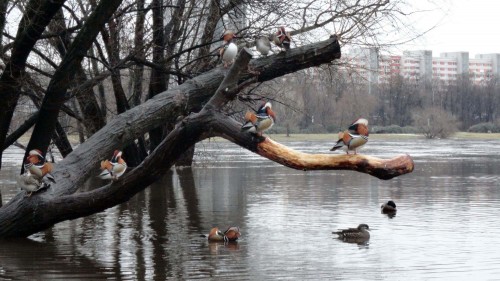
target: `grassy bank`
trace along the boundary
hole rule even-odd
[[[279,142],[288,141],[333,141],[337,139],[337,134],[330,133],[332,134],[292,134],[288,137],[284,134],[268,134],[269,137],[274,140]],[[489,140],[500,139],[500,133],[480,133],[458,132],[449,139],[461,139],[468,140],[466,139],[481,140]],[[414,134],[370,134],[370,139],[374,140],[381,139],[425,139],[424,135]],[[220,138],[215,138],[212,140],[223,140]]]

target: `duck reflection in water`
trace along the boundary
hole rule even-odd
[[[231,251],[239,250],[239,243],[235,241],[231,242],[220,242],[208,241],[208,247],[211,254],[218,254],[222,251],[228,250]]]
[[[339,229],[338,231],[331,232],[333,233],[331,234],[337,234],[339,239],[347,243],[355,243],[359,245],[367,245],[370,238],[369,227],[367,224],[361,224],[356,228]]]

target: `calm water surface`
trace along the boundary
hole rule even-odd
[[[471,280],[500,280],[500,274],[500,156],[500,140],[412,140],[388,141],[372,140],[362,153],[387,158],[404,153],[411,154],[415,161],[415,172],[389,181],[382,181],[368,175],[347,171],[298,171],[280,166],[229,143],[204,142],[198,146],[195,168],[172,171],[157,183],[124,204],[92,216],[59,224],[51,229],[22,240],[0,241],[0,280],[88,280],[92,279],[147,280],[276,280]],[[6,202],[18,192],[14,182],[16,161],[21,157],[22,151],[10,147],[0,175],[2,202]],[[240,225],[243,235],[240,242],[226,245],[208,242],[199,236],[216,226]],[[353,227],[366,222],[372,228],[370,243],[363,245],[344,243],[330,233],[338,228]],[[325,152],[332,143],[317,142],[291,142],[286,144],[305,152]],[[392,219],[380,213],[380,205],[390,198],[398,204],[398,213]]]

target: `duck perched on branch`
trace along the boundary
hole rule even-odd
[[[122,152],[118,150],[115,150],[111,159],[111,161],[106,159],[106,160],[101,161],[101,168],[102,172],[98,175],[102,179],[109,179],[116,180],[125,173],[126,169],[127,169],[127,165],[125,161],[122,157]]]
[[[219,55],[221,59],[223,62],[224,68],[226,68],[233,63],[236,56],[238,52],[238,47],[233,41],[233,39],[237,37],[234,32],[230,30],[226,30],[222,36],[221,38],[224,42],[222,47],[221,47],[219,51]]]
[[[271,44],[269,38],[266,36],[259,36],[256,40],[255,42],[257,51],[261,53],[262,55],[263,56],[267,56],[271,49]]]
[[[45,161],[45,157],[43,156],[41,151],[37,149],[32,149],[28,154],[23,164],[24,166],[24,173],[20,175],[17,179],[18,188],[19,187],[27,192],[27,197],[29,197],[34,193],[46,188],[50,187],[50,183],[44,180],[46,179],[51,182],[55,182],[54,177],[49,173],[52,171],[53,167],[52,163]]]
[[[349,126],[347,130],[339,133],[337,142],[330,151],[334,151],[341,148],[345,149],[347,154],[349,154],[349,151],[354,151],[354,154],[357,154],[357,149],[358,149],[367,143],[369,134],[368,125],[368,120],[363,118],[359,118]]]
[[[241,128],[241,131],[247,131],[252,133],[256,133],[260,135],[265,131],[271,128],[274,124],[276,117],[275,113],[272,110],[272,106],[270,102],[264,102],[259,108],[256,113],[248,111],[245,115],[245,122]]]
[[[283,26],[279,27],[277,32],[274,36],[273,41],[274,42],[276,46],[280,47],[282,51],[286,51],[290,49],[290,47],[292,39],[290,32],[286,32],[285,28],[286,27]]]

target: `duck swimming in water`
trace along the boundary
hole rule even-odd
[[[344,240],[342,241],[349,242],[360,243],[368,241],[370,239],[369,226],[366,224],[359,224],[357,228],[340,229],[340,230],[331,233],[333,234],[337,234],[339,239]]]
[[[225,231],[224,232],[220,231],[218,227],[216,227],[212,228],[209,234],[204,237],[207,237],[208,241],[215,242],[233,242],[237,240],[241,235],[241,233],[239,227],[235,226],[231,227],[230,227]]]

